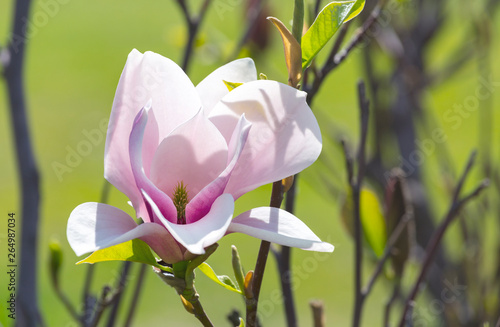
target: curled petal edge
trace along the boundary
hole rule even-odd
[[[321,252],[333,252],[334,246],[326,242],[322,242],[302,221],[287,211],[276,208],[268,207],[260,207],[242,213],[232,220],[231,224],[227,230],[227,234],[237,232],[245,234],[274,243],[291,247],[296,247],[305,250]]]

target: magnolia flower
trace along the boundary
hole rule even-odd
[[[115,207],[99,203],[84,203],[74,209],[68,221],[67,236],[72,249],[79,255],[138,238],[147,243],[164,262],[175,263],[204,253],[204,249],[230,233],[239,232],[275,243],[309,250],[331,252],[334,246],[323,242],[300,220],[290,213],[277,208],[263,207],[244,212],[233,219],[234,201],[244,194],[258,187],[293,175],[312,164],[318,157],[322,147],[320,131],[316,120],[306,102],[306,94],[286,85],[273,81],[257,80],[255,65],[251,59],[236,60],[216,70],[195,87],[185,73],[172,61],[153,52],[141,53],[134,49],[129,55],[118,85],[113,105],[106,139],[104,177],[127,196],[136,213],[145,222],[139,225],[125,212]],[[223,81],[244,83],[230,91]]]

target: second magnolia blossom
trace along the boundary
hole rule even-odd
[[[203,253],[205,248],[215,243],[226,234],[238,232],[279,244],[310,250],[332,252],[333,246],[322,241],[297,217],[281,209],[266,207],[252,209],[233,218],[234,201],[244,194],[262,185],[277,181],[297,173],[313,163],[319,155],[322,147],[320,131],[316,120],[305,100],[305,93],[278,82],[257,79],[254,63],[249,59],[236,60],[216,70],[195,87],[183,71],[173,61],[151,52],[141,53],[134,49],[130,54],[119,82],[110,118],[105,151],[105,178],[129,198],[137,216],[145,222],[139,225],[125,212],[115,207],[99,203],[84,203],[75,208],[69,218],[67,234],[71,247],[79,255],[137,238],[143,240],[166,262],[175,263]],[[244,83],[231,91],[227,90],[224,81]]]

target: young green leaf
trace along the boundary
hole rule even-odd
[[[377,196],[374,192],[363,186],[360,196],[360,215],[363,234],[368,245],[377,257],[380,257],[383,253],[386,244],[387,238],[386,222]],[[342,208],[341,217],[344,224],[348,232],[352,236],[354,236],[354,225],[353,208],[352,193],[350,189]]]
[[[369,245],[377,256],[380,257],[383,253],[386,244],[387,238],[386,224],[382,209],[377,196],[374,192],[364,187],[361,191],[361,217],[364,234]]]
[[[345,23],[351,20],[360,14],[364,8],[365,4],[365,0],[359,1],[361,0],[357,0],[354,5],[351,9],[349,14],[346,19],[345,17],[344,23]]]
[[[301,46],[292,34],[280,20],[274,17],[268,17],[267,19],[271,21],[276,27],[279,31],[281,35],[283,43],[286,63],[289,75],[288,81],[290,86],[296,87],[302,77],[301,52]]]
[[[224,275],[217,275],[214,271],[207,263],[204,262],[198,266],[201,272],[202,272],[208,277],[220,285],[231,291],[238,293],[238,294],[242,294],[242,292],[238,289],[237,288],[234,283],[228,276]]]
[[[365,0],[350,0],[352,1],[338,2],[332,2],[323,8],[307,32],[303,35],[301,44],[302,54],[302,68],[305,69],[311,62],[314,58],[338,30],[341,25],[357,16],[363,9],[365,4]]]
[[[76,263],[78,264],[85,263],[93,264],[97,262],[112,261],[129,261],[142,263],[156,267],[171,272],[170,268],[162,266],[158,264],[148,245],[140,239],[135,239],[106,248],[98,250],[94,252],[86,258]]]

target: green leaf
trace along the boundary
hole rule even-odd
[[[85,263],[93,264],[97,262],[112,261],[129,261],[147,264],[161,269],[166,271],[173,272],[171,268],[165,267],[158,264],[148,245],[140,239],[134,239],[129,241],[106,248],[98,250],[94,252],[86,258],[76,263],[78,264]]]
[[[204,262],[197,267],[208,277],[220,285],[231,291],[235,292],[242,295],[242,291],[238,289],[237,288],[234,283],[228,276],[224,275],[222,275],[218,276],[211,267],[206,263]]]
[[[386,221],[380,204],[377,195],[372,191],[367,188],[363,187],[360,194],[360,212],[362,229],[365,241],[377,257],[379,257],[383,254],[387,239],[387,234]],[[352,192],[350,189],[342,207],[341,218],[349,234],[354,238],[354,226]]]
[[[301,44],[302,54],[302,68],[305,69],[311,62],[314,58],[338,30],[341,25],[357,16],[363,9],[365,4],[365,0],[350,0],[352,1],[338,2],[332,2],[323,8],[307,32],[303,35]]]
[[[364,8],[365,4],[365,0],[359,1],[361,0],[357,0],[354,5],[351,9],[349,14],[346,19],[345,17],[344,23],[345,23],[351,20],[360,14]]]
[[[387,239],[386,222],[377,195],[372,191],[364,187],[361,191],[361,220],[365,237],[369,245],[377,256],[380,257],[383,253]]]
[[[228,90],[228,91],[232,91],[233,90],[237,87],[243,84],[243,83],[230,82],[228,81],[223,80],[223,81],[226,86]]]

